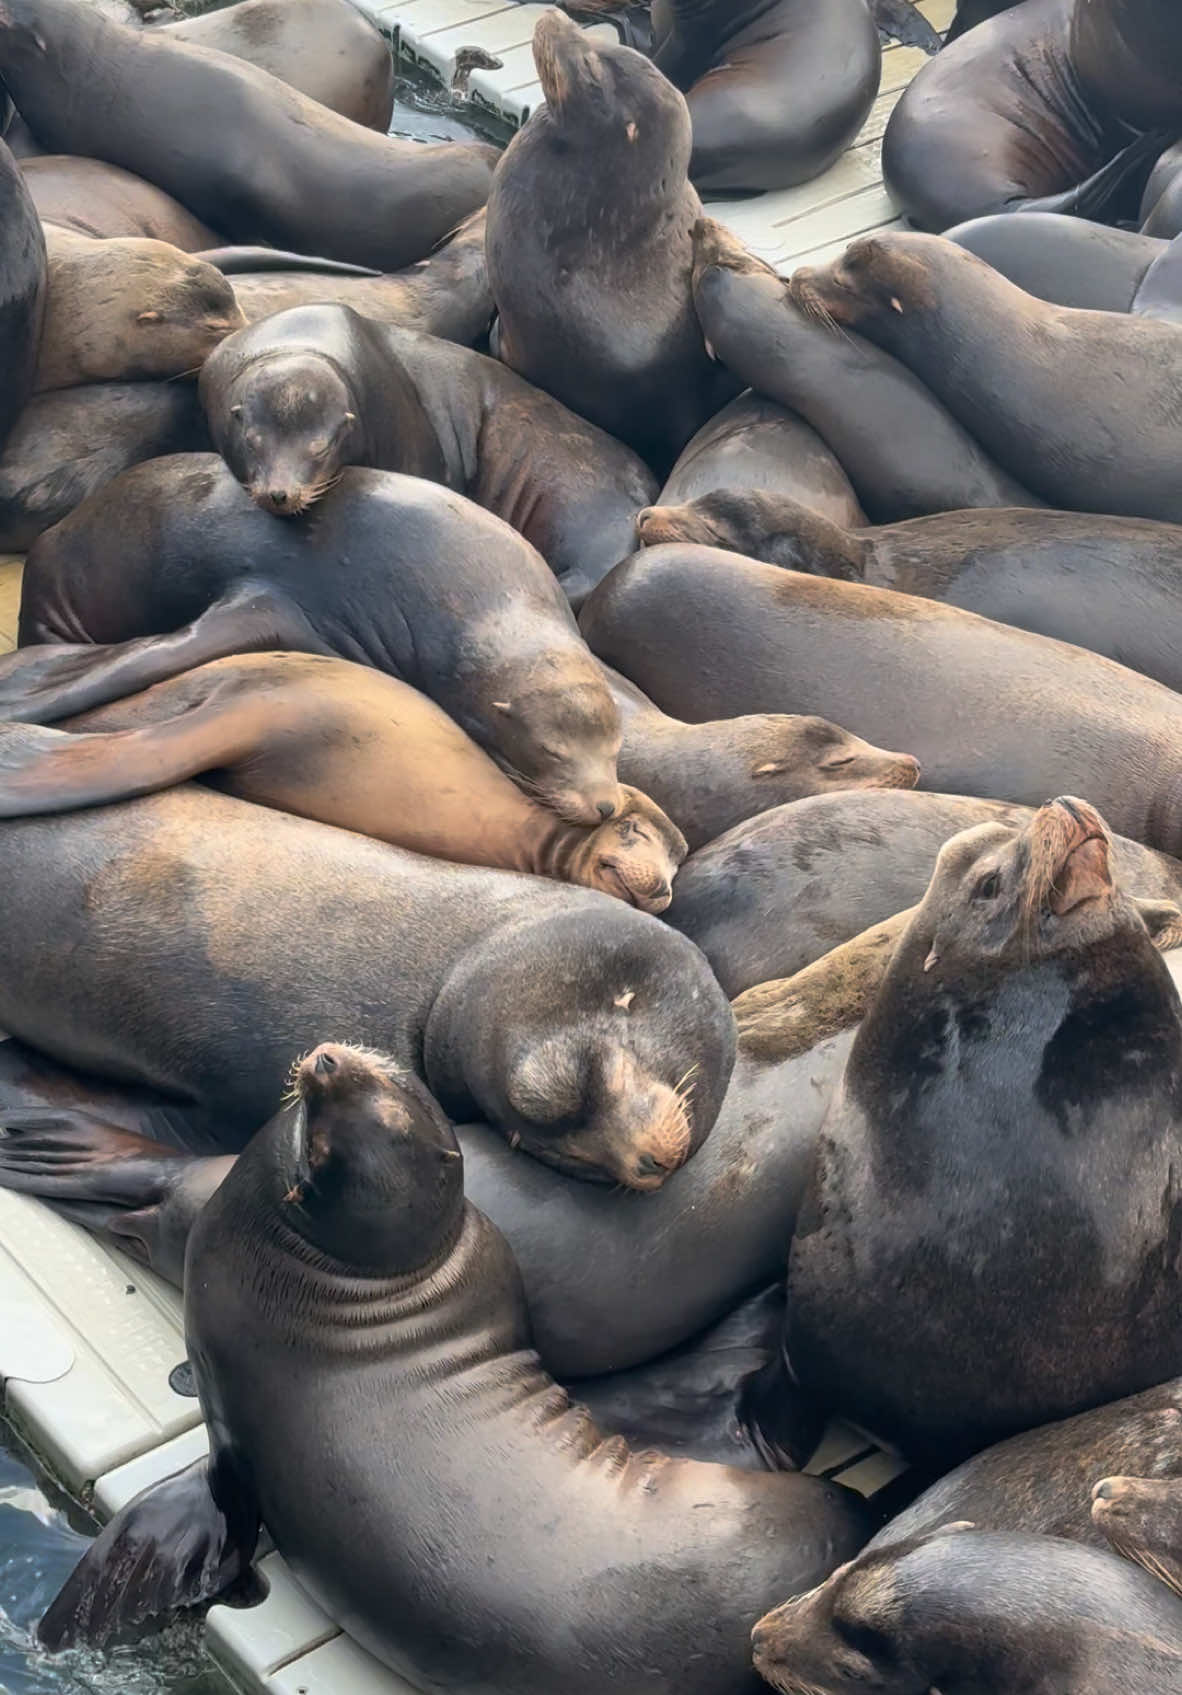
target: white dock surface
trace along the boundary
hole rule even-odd
[[[153,1276],[33,1201],[0,1191],[0,1374],[4,1411],[67,1487],[105,1519],[145,1486],[188,1465],[208,1447],[197,1401],[173,1392],[168,1377],[185,1356],[179,1297]],[[824,262],[856,237],[897,221],[881,180],[881,137],[894,102],[926,58],[920,51],[892,45],[884,51],[882,87],[864,129],[846,154],[824,176],[797,188],[707,207],[757,254],[787,274],[799,263]],[[208,1647],[239,1688],[260,1695],[415,1695],[411,1687],[358,1648],[305,1596],[277,1554],[271,1554],[259,1568],[270,1586],[266,1601],[252,1609],[213,1608],[208,1617]],[[450,82],[459,49],[478,45],[501,60],[500,68],[471,74],[471,97],[517,125],[542,101],[529,48],[534,24],[546,7],[494,0],[359,0],[412,60]],[[826,1472],[869,1495],[897,1475],[900,1465],[844,1426],[833,1426],[809,1470]],[[921,9],[938,30],[950,22],[955,0],[921,0]],[[0,647],[14,646],[12,632],[0,629]],[[1170,957],[1182,980],[1181,952]],[[617,40],[610,25],[593,32]]]

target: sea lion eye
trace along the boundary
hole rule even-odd
[[[847,767],[854,762],[854,755],[850,754],[831,757],[821,761],[821,769],[827,771],[835,770]]]
[[[981,900],[994,900],[1001,891],[1001,877],[997,871],[992,871],[980,880],[973,891],[973,898]]]

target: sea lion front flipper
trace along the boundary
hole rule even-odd
[[[227,276],[285,271],[311,272],[371,279],[381,277],[383,273],[372,268],[332,259],[265,247],[242,245],[229,245],[193,253],[192,258],[209,264]]]
[[[260,1523],[257,1503],[234,1469],[219,1458],[200,1461],[142,1492],[117,1514],[93,1542],[39,1623],[37,1636],[51,1652],[78,1643],[98,1646],[150,1623],[164,1622],[175,1611],[213,1601],[247,1573],[258,1538]]]
[[[23,646],[0,659],[0,720],[47,724],[133,694],[215,659],[238,653],[275,649],[332,654],[295,602],[265,581],[241,581],[188,624],[171,633],[104,645],[56,643],[51,632],[45,644]]]
[[[934,27],[920,11],[913,0],[871,0],[871,10],[881,39],[896,41],[902,45],[920,48],[931,56],[937,54],[945,43]]]
[[[1138,199],[1148,173],[1160,155],[1177,138],[1169,132],[1158,131],[1138,136],[1088,178],[1070,189],[1051,195],[1020,201],[1005,209],[1018,212],[1045,212],[1073,215],[1099,222],[1113,221],[1118,214],[1121,196],[1126,193]]]

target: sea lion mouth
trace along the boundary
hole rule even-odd
[[[284,486],[252,484],[248,490],[255,504],[270,515],[288,518],[298,517],[308,510],[318,496],[317,491],[306,486]]]
[[[645,547],[683,541],[697,541],[709,544],[714,538],[703,523],[686,522],[684,515],[675,507],[652,507],[641,510],[636,519],[636,536],[640,545]]]
[[[832,329],[845,328],[859,302],[857,293],[843,283],[839,272],[831,272],[827,275],[811,267],[802,267],[793,273],[786,286],[786,297],[803,315]]]
[[[867,785],[889,790],[912,790],[917,787],[922,776],[922,767],[919,761],[911,755],[895,755],[895,763],[885,776]]]
[[[1089,804],[1074,797],[1062,796],[1041,808],[1031,826],[1030,877],[1028,904],[1030,910],[1045,908],[1060,918],[1085,902],[1110,897],[1115,887],[1110,864],[1110,836],[1102,818]]]
[[[599,868],[616,887],[621,898],[633,907],[651,914],[660,913],[668,907],[672,899],[672,889],[669,879],[650,877],[644,885],[633,884],[615,862],[605,859],[599,862]]]

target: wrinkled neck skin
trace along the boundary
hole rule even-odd
[[[757,556],[789,568],[849,581],[865,582],[867,569],[874,552],[872,540],[848,530],[810,509],[802,508],[789,519],[790,527],[770,535],[768,547]],[[824,569],[818,569],[823,559]]]
[[[483,410],[466,403],[478,385],[465,379],[477,374],[484,361],[473,351],[433,337],[426,347],[415,336],[393,325],[374,325],[388,349],[392,369],[411,395],[434,437],[442,461],[438,480],[461,494],[475,481],[479,467],[478,449]]]
[[[684,91],[712,62],[718,59],[726,43],[770,11],[775,0],[658,0],[653,10],[654,35],[660,34],[660,42],[654,57],[659,69]]]
[[[522,862],[516,868],[522,871],[559,881],[589,886],[588,875],[600,834],[600,829],[569,824],[540,807],[534,807],[528,838],[522,842]]]

